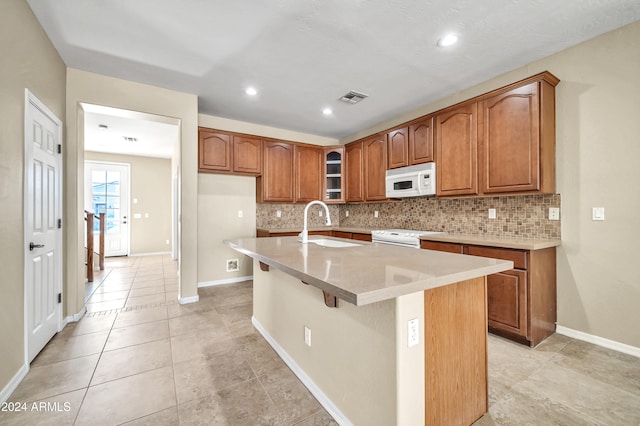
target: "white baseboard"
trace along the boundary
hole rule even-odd
[[[199,301],[199,297],[197,294],[196,296],[180,298],[178,299],[178,303],[182,305],[192,303],[198,302]]]
[[[5,402],[11,395],[15,390],[27,374],[29,370],[29,364],[23,364],[22,366],[14,376],[0,392],[0,404]]]
[[[77,322],[83,317],[86,312],[86,307],[83,307],[79,312],[73,315],[68,316],[63,319],[63,328],[69,323],[73,322]]]
[[[198,283],[198,288],[200,288],[214,286],[244,282],[246,281],[253,280],[253,276],[243,276],[245,277],[240,277],[228,279],[218,280],[211,281]]]
[[[167,251],[165,252],[158,252],[142,253],[138,253],[128,255],[131,257],[156,256],[157,255],[169,255],[173,253],[171,251]]]
[[[640,358],[640,348],[632,346],[611,340],[572,329],[558,325],[555,328],[557,333],[573,338],[591,343],[600,346],[633,356]]]
[[[265,339],[279,355],[285,363],[315,397],[318,401],[333,418],[342,426],[352,426],[352,424],[348,419],[329,398],[297,364],[287,353],[263,327],[256,318],[252,316],[252,323]]]

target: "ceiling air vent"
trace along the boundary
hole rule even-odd
[[[128,142],[137,142],[138,139],[134,137],[131,137],[123,136],[124,140]]]
[[[351,91],[339,98],[338,100],[349,104],[355,104],[368,97],[368,95],[366,94],[354,91]]]

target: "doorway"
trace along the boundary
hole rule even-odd
[[[62,326],[62,246],[61,241],[62,211],[61,207],[62,199],[61,187],[62,164],[61,156],[62,148],[62,122],[30,92],[25,90],[25,172],[24,189],[25,239],[24,243],[25,301],[25,357],[29,364]]]
[[[129,219],[130,177],[130,164],[89,161],[85,161],[85,210],[95,214],[105,213],[105,232],[104,257],[129,256],[130,244]],[[98,237],[100,224],[97,220],[94,224],[94,239]]]

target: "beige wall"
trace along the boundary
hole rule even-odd
[[[4,388],[24,364],[24,319],[23,228],[23,206],[24,116],[25,88],[27,88],[64,122],[65,116],[65,81],[66,67],[39,24],[25,1],[0,1],[0,50],[2,54],[0,74],[0,204],[2,211],[0,218],[0,258],[3,264],[0,282],[0,391]]]
[[[252,261],[227,247],[221,242],[225,239],[254,237],[256,226],[256,177],[234,176],[218,174],[199,174],[198,199],[198,282],[204,285],[252,275]],[[297,142],[303,142],[321,145],[337,145],[338,141],[334,139],[217,117],[200,114],[199,119],[200,126]],[[226,271],[226,259],[239,259],[241,271],[232,273]],[[243,210],[243,218],[238,218],[238,210]]]
[[[639,348],[640,334],[636,329],[640,321],[640,271],[637,267],[636,241],[640,235],[640,191],[634,186],[640,179],[640,168],[637,163],[640,156],[640,100],[640,21],[503,75],[408,114],[346,138],[340,142],[350,141],[543,71],[547,69],[562,80],[556,89],[557,122],[556,173],[556,191],[561,194],[562,244],[558,251],[558,325]],[[606,207],[606,222],[591,221],[591,207]]]
[[[171,163],[170,159],[122,155],[85,151],[85,160],[124,163],[130,164],[130,186],[131,190],[129,199],[130,211],[129,219],[130,229],[130,255],[166,252],[170,252],[172,246],[171,223],[172,219],[171,190],[172,180]],[[134,214],[140,214],[141,218],[135,218]],[[132,202],[136,199],[137,203]]]
[[[67,110],[68,146],[65,154],[67,183],[66,212],[67,223],[75,225],[67,227],[67,283],[69,290],[66,295],[68,316],[79,311],[83,308],[84,287],[82,254],[80,250],[82,246],[82,212],[84,204],[83,183],[84,146],[83,135],[83,118],[80,102],[106,106],[170,117],[180,120],[180,178],[181,230],[179,267],[180,271],[180,298],[195,298],[197,294],[197,96],[69,68],[67,71]]]

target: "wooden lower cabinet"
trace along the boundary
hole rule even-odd
[[[338,238],[352,239],[362,241],[372,242],[372,238],[371,234],[352,232],[348,232],[333,230],[316,230],[314,231],[309,231],[309,235],[315,235],[330,236]],[[265,237],[274,237],[297,236],[300,232],[279,232],[276,230],[271,231],[262,229],[258,229],[256,234],[258,238]]]
[[[555,247],[538,250],[523,250],[431,241],[421,241],[421,248],[426,249],[478,256],[514,261],[514,269],[487,276],[488,324],[490,332],[533,347],[555,332],[557,316],[556,287],[556,266]]]

